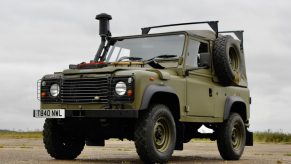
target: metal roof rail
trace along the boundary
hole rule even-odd
[[[151,29],[156,28],[161,28],[165,27],[178,26],[186,25],[199,24],[208,24],[211,28],[216,34],[216,39],[218,36],[218,22],[220,21],[204,21],[200,22],[190,22],[186,23],[170,24],[165,25],[153,26],[141,28],[142,32],[142,34],[148,34]]]

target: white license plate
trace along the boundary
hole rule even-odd
[[[44,109],[42,110],[33,110],[33,117],[38,118],[65,118],[65,110],[63,109]]]

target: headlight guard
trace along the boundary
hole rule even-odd
[[[131,76],[115,76],[117,77],[112,77],[111,84],[111,97],[110,99],[112,104],[128,102],[132,102],[134,98],[134,78]]]
[[[41,79],[39,83],[40,83],[39,88],[40,86],[40,92],[38,92],[41,102],[47,103],[51,103],[55,102],[56,103],[60,101],[60,94],[61,90],[60,86],[61,82],[61,79]]]

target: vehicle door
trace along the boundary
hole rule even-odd
[[[189,38],[188,47],[188,51],[186,54],[185,68],[186,72],[186,107],[187,115],[189,116],[214,117],[214,105],[212,93],[212,89],[213,85],[211,73],[210,64],[209,46],[208,42],[198,41],[193,38]],[[206,62],[205,64],[205,56],[208,61],[208,67]]]

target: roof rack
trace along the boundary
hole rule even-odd
[[[185,25],[200,24],[208,24],[211,28],[216,34],[216,39],[218,36],[218,21],[204,21],[202,22],[191,22],[185,23],[171,24],[156,26],[147,27],[141,28],[142,32],[142,34],[148,34],[151,29],[154,28],[160,28],[165,27],[178,26]]]
[[[245,31],[241,30],[236,30],[238,31],[220,31],[217,33],[234,33],[237,38],[241,41],[240,45],[243,50],[243,32]]]

